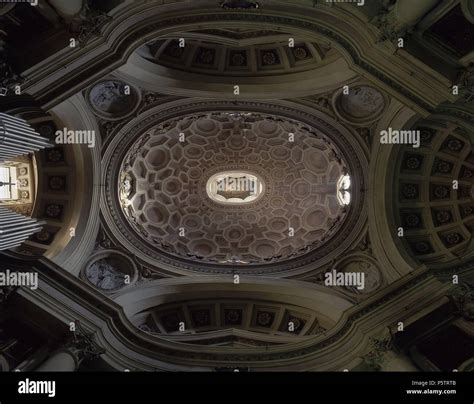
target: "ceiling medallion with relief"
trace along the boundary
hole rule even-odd
[[[95,114],[105,119],[111,120],[120,119],[133,113],[139,106],[141,96],[139,91],[133,87],[119,80],[110,79],[101,81],[88,89],[86,93],[85,97]]]
[[[318,131],[313,133],[308,127],[296,121],[253,113],[236,113],[219,112],[202,115],[183,117],[152,128],[138,138],[125,155],[118,179],[119,191],[118,196],[122,211],[131,229],[152,248],[187,260],[225,265],[248,264],[262,264],[283,261],[306,254],[325,244],[341,227],[350,206],[350,184],[348,167],[341,154],[327,136]],[[183,142],[178,141],[184,133]]]
[[[352,86],[346,89],[342,89],[334,94],[332,102],[335,111],[339,118],[351,124],[360,126],[372,123],[379,119],[387,104],[387,99],[377,88],[361,84]]]

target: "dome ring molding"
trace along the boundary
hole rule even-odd
[[[101,208],[105,222],[115,236],[117,242],[124,246],[140,260],[148,264],[173,273],[188,274],[196,273],[219,274],[232,274],[235,269],[225,265],[201,263],[175,257],[148,245],[133,231],[122,212],[116,192],[111,185],[116,183],[122,162],[129,148],[141,135],[155,126],[177,118],[196,114],[196,116],[215,111],[223,112],[228,111],[252,112],[264,115],[273,115],[305,124],[314,132],[321,132],[329,138],[340,151],[344,150],[344,159],[353,178],[353,201],[339,232],[322,247],[299,257],[278,263],[255,265],[249,268],[239,266],[239,273],[256,275],[261,274],[273,274],[280,277],[309,272],[330,262],[343,254],[357,239],[365,224],[367,215],[364,185],[367,181],[368,164],[360,138],[319,110],[288,101],[258,102],[240,101],[242,102],[198,100],[191,102],[185,99],[152,108],[132,120],[120,129],[105,146],[102,162],[102,182],[108,185],[102,188]]]

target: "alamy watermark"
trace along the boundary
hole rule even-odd
[[[0,272],[0,286],[9,287],[13,287],[17,286],[28,287],[33,290],[36,290],[38,287],[38,272],[21,272],[11,271],[7,269],[5,272]]]
[[[412,145],[413,148],[420,148],[420,130],[393,130],[391,127],[386,130],[382,130],[380,133],[380,144],[393,144]]]
[[[363,290],[365,287],[365,272],[338,272],[335,268],[334,270],[325,273],[325,280],[324,282],[325,286],[334,286],[351,287],[355,287],[359,290]]]
[[[63,130],[56,131],[55,136],[56,136],[55,141],[56,144],[86,144],[90,148],[94,148],[96,144],[96,134],[94,130],[68,130],[67,128],[63,128]]]
[[[18,382],[18,394],[44,394],[51,398],[56,396],[56,381],[36,381],[26,378],[26,379]]]
[[[223,192],[228,191],[232,191],[236,192],[240,191],[245,192],[255,193],[256,187],[255,180],[250,178],[246,176],[236,177],[226,176],[217,181],[217,190]]]
[[[39,0],[0,0],[0,4],[5,3],[28,3],[32,6],[37,6]]]

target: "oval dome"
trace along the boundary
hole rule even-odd
[[[120,173],[120,203],[128,222],[140,237],[155,248],[177,256],[209,263],[230,264],[258,264],[280,261],[302,255],[324,244],[337,231],[345,217],[348,208],[341,200],[341,193],[350,193],[346,181],[342,190],[341,179],[348,175],[346,165],[329,139],[320,132],[312,132],[300,123],[252,113],[236,113],[220,112],[198,117],[192,116],[181,118],[149,130],[136,141],[125,156]]]

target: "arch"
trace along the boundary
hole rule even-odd
[[[393,157],[394,150],[400,146],[387,144],[382,146],[379,140],[379,132],[389,127],[396,129],[402,129],[412,125],[420,117],[409,108],[394,100],[390,105],[386,114],[383,119],[379,121],[374,131],[374,140],[372,146],[370,168],[369,187],[371,191],[369,202],[369,229],[374,248],[377,252],[381,265],[386,269],[389,282],[393,281],[417,268],[415,261],[401,248],[400,241],[396,235],[396,228],[392,208],[392,202],[395,197],[392,186],[394,167],[395,161]]]
[[[155,281],[134,289],[121,291],[114,297],[114,301],[122,306],[126,315],[136,326],[140,325],[144,318],[142,314],[156,308],[174,303],[184,303],[189,306],[193,301],[230,299],[271,303],[296,307],[311,312],[311,316],[316,316],[326,328],[333,328],[342,317],[344,311],[353,306],[341,293],[329,291],[324,286],[304,283],[296,281],[259,279],[254,277],[242,277],[237,291],[232,278],[202,277],[192,277],[183,280],[179,278]],[[166,330],[162,333],[166,335]]]
[[[390,162],[387,168],[387,181],[386,192],[390,193],[391,204],[386,206],[391,229],[391,236],[399,252],[412,267],[422,264],[430,266],[443,263],[466,263],[472,256],[472,230],[474,225],[472,199],[472,173],[473,169],[472,154],[472,125],[452,115],[439,113],[424,119],[411,119],[403,126],[408,129],[421,131],[421,148],[414,148],[406,146],[394,146],[390,153]],[[417,194],[412,197],[403,191],[408,185]],[[404,230],[404,237],[398,237],[396,230],[401,226]],[[458,188],[454,189],[453,179],[459,183]],[[390,172],[395,173],[389,180]]]
[[[333,89],[342,83],[348,82],[355,78],[356,74],[341,56],[330,63],[322,66],[317,66],[313,69],[301,72],[293,72],[289,71],[278,75],[259,76],[257,81],[254,77],[246,77],[224,76],[220,77],[180,71],[159,65],[143,58],[133,53],[124,65],[117,70],[116,76],[126,82],[161,93],[193,97],[229,98],[234,92],[234,86],[238,84],[240,94],[248,99],[284,98],[306,96],[322,93]]]
[[[65,230],[61,242],[54,242],[54,252],[47,256],[57,264],[62,266],[72,273],[78,275],[85,262],[93,250],[100,223],[99,219],[100,159],[101,137],[96,121],[88,110],[82,97],[78,95],[50,110],[57,123],[62,125],[69,130],[89,128],[95,132],[96,147],[91,148],[86,145],[72,145],[76,161],[75,178],[77,192],[81,192],[81,198],[77,198],[71,201],[74,205],[74,212],[69,225]],[[75,231],[70,233],[72,227]]]
[[[310,7],[295,5],[288,6],[286,2],[277,1],[256,11],[225,11],[216,7],[214,2],[206,2],[211,8],[204,14],[197,12],[193,3],[173,2],[158,6],[152,3],[119,7],[113,11],[114,21],[105,27],[101,37],[92,41],[83,49],[77,49],[71,53],[70,48],[65,49],[27,73],[28,81],[25,85],[25,90],[32,95],[37,96],[44,107],[49,108],[97,80],[103,75],[124,65],[135,50],[144,43],[163,36],[195,29],[246,26],[274,29],[278,27],[291,31],[298,35],[330,43],[339,50],[351,68],[378,84],[391,94],[402,99],[421,113],[425,114],[446,99],[453,100],[454,96],[450,93],[445,81],[441,80],[435,82],[430,74],[430,92],[426,86],[428,73],[418,66],[410,65],[411,75],[405,75],[407,61],[394,55],[392,47],[380,47],[381,52],[375,50],[376,42],[376,34],[368,29],[360,29],[364,24],[354,16],[337,7],[329,7],[325,5]],[[49,66],[62,65],[58,71]]]

